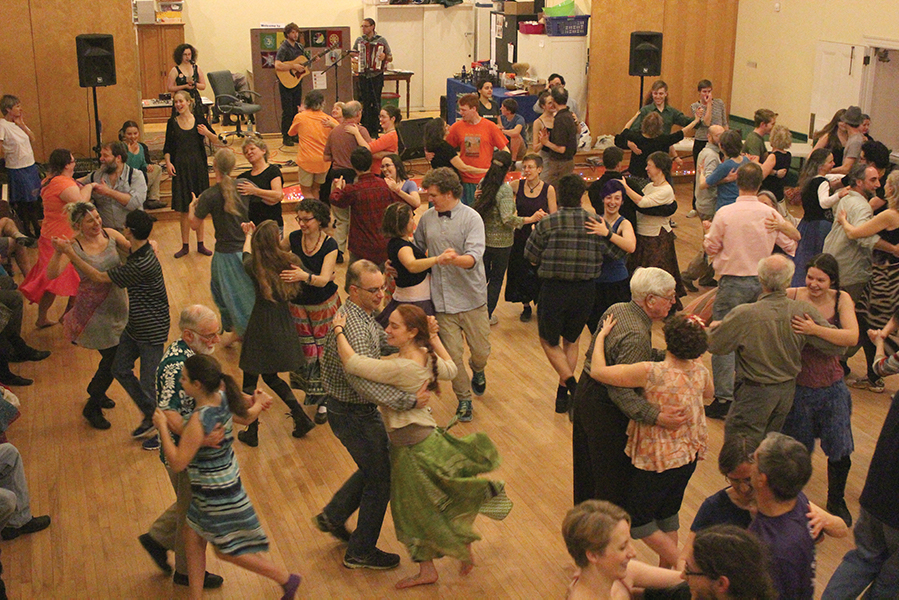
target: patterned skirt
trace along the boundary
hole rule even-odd
[[[899,306],[899,263],[888,262],[876,262],[872,265],[870,277],[856,306],[856,312],[864,317],[869,328],[880,329],[884,327]]]
[[[195,460],[189,465],[192,495],[187,514],[187,521],[190,527],[222,553],[234,556],[268,551],[269,544],[255,511],[241,483],[239,467],[230,446],[213,456],[200,461]]]
[[[511,510],[512,504],[504,492],[504,482],[478,478],[478,474],[495,470],[502,463],[496,448],[486,434],[476,433],[458,439],[440,428],[435,428],[434,432],[426,439],[412,446],[391,446],[391,496],[390,505],[398,540],[405,544],[413,561],[420,562],[450,555],[466,563],[472,560],[468,545],[481,538],[473,529],[473,522],[479,513],[496,520],[503,520]]]
[[[289,308],[292,319],[303,350],[305,363],[299,371],[291,372],[290,379],[292,388],[303,390],[306,395],[306,404],[319,404],[317,397],[323,397],[325,393],[321,379],[320,362],[323,352],[324,341],[331,329],[331,320],[341,305],[339,294],[336,293],[323,304],[313,305],[298,305],[290,302]]]
[[[628,270],[632,273],[639,267],[655,267],[663,269],[674,277],[677,300],[674,309],[680,311],[683,307],[680,298],[686,295],[686,290],[683,285],[681,278],[674,243],[676,235],[672,232],[661,229],[657,236],[636,236],[637,243],[635,252],[630,255],[627,260]]]

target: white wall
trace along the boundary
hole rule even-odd
[[[223,69],[234,71],[252,70],[249,29],[260,27],[261,22],[287,24],[292,21],[303,27],[318,27],[349,26],[351,30],[351,43],[360,33],[359,25],[362,18],[362,0],[189,0],[184,3],[185,40],[197,47],[199,58],[198,65],[207,72]],[[211,98],[211,89],[207,88],[206,93]]]
[[[739,5],[731,114],[751,119],[756,108],[769,108],[779,113],[779,122],[798,132],[806,132],[808,128],[816,42],[820,40],[863,45],[865,35],[886,38],[899,38],[899,15],[895,0],[845,0],[824,2],[819,0],[741,0]],[[780,13],[773,10],[776,2],[780,4]]]

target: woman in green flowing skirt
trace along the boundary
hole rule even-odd
[[[395,584],[398,589],[437,582],[438,576],[433,559],[451,555],[462,562],[461,574],[468,574],[474,566],[469,544],[481,538],[474,532],[473,523],[479,513],[498,520],[505,518],[513,506],[504,491],[504,483],[477,477],[499,467],[501,460],[493,443],[483,432],[457,439],[438,426],[425,402],[420,401],[408,411],[397,411],[386,406],[380,407],[391,444],[391,510],[398,539],[406,545],[413,560],[419,564],[419,573]],[[347,373],[414,393],[424,387],[432,391],[438,390],[437,380],[451,380],[457,373],[455,365],[440,341],[436,320],[414,305],[402,304],[392,313],[387,328],[387,342],[399,348],[399,357],[391,360],[378,360],[356,354],[343,334],[345,316],[339,312],[332,321],[339,352]]]

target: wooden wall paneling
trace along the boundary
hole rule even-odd
[[[79,87],[75,41],[76,35],[84,33],[106,33],[114,35],[117,85],[97,89],[104,140],[112,140],[124,120],[140,118],[140,86],[138,74],[137,45],[130,4],[125,2],[106,3],[101,11],[77,8],[70,0],[44,0],[30,3],[30,30],[41,33],[35,47],[36,82],[40,96],[41,130],[39,135],[48,154],[53,148],[66,147],[78,156],[90,156],[94,133],[91,90]]]
[[[15,57],[15,60],[4,60],[3,67],[0,71],[0,93],[16,95],[22,101],[26,122],[35,133],[37,138],[32,144],[36,160],[43,161],[50,152],[44,148],[41,137],[42,125],[40,107],[41,98],[37,87],[35,59],[30,14],[29,0],[10,0],[4,4],[4,18],[9,25],[7,32],[15,31],[15,35],[0,35],[0,56],[8,58]]]
[[[661,31],[664,23],[664,3],[652,0],[608,0],[592,3],[589,76],[588,123],[594,135],[617,133],[638,108],[639,78],[628,76],[630,32],[640,30]]]
[[[701,78],[709,79],[713,82],[716,97],[721,97],[729,108],[733,68],[733,53],[736,31],[737,0],[665,0],[664,7],[662,78],[669,84],[669,98],[672,105],[687,113],[690,105],[698,97],[696,85]]]
[[[738,0],[640,0],[633,2],[610,0],[606,2],[594,2],[592,6],[589,115],[588,119],[593,135],[616,133],[636,111],[639,92],[639,78],[628,76],[630,32],[641,30],[660,31],[664,34],[661,78],[669,84],[670,104],[686,112],[697,97],[696,84],[702,77],[713,81],[716,97],[724,98],[729,110],[732,81]],[[656,78],[646,78],[647,91]]]

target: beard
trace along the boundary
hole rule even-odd
[[[204,343],[200,342],[195,345],[189,345],[190,348],[194,353],[204,355],[212,355],[215,351],[216,346],[214,344],[210,347]]]
[[[103,173],[108,175],[116,172],[117,168],[116,164],[114,163],[102,163],[101,169]]]

